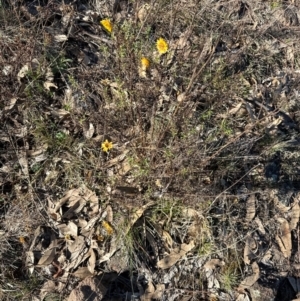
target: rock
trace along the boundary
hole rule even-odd
[[[75,289],[73,289],[67,300],[68,301],[101,301],[105,294],[107,290],[101,283],[100,278],[98,277],[88,277],[81,281]]]

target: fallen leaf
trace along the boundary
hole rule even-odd
[[[254,194],[253,194],[247,199],[246,204],[246,215],[245,222],[248,224],[252,221],[255,216],[256,212],[255,206],[256,204],[256,198]]]
[[[48,82],[44,82],[44,84],[43,84],[45,89],[49,91],[50,91],[50,89],[51,87],[57,89],[58,88],[54,83],[50,82],[46,81]]]
[[[4,108],[5,111],[8,110],[12,109],[15,105],[17,101],[17,98],[11,98],[8,105],[7,104]]]
[[[83,279],[84,279],[88,277],[93,276],[93,275],[88,268],[89,267],[82,267],[78,268],[74,273],[71,274],[74,275],[76,277]]]
[[[188,244],[181,244],[180,248],[177,248],[171,251],[171,253],[162,259],[157,262],[157,267],[162,269],[166,269],[169,268],[178,262],[179,260],[185,256],[187,252],[191,251],[195,246],[194,241],[192,241]]]
[[[253,255],[257,249],[257,244],[255,240],[250,236],[249,235],[246,239],[244,250],[244,261],[245,263],[250,265],[251,261],[251,260],[253,257]]]
[[[87,267],[91,274],[94,274],[95,270],[96,262],[96,256],[94,251],[91,247],[89,251],[90,252],[90,256],[88,261],[87,263]]]
[[[247,277],[242,281],[237,290],[238,290],[239,293],[243,293],[246,294],[246,292],[245,290],[249,288],[255,284],[259,278],[260,276],[260,272],[258,264],[255,262],[253,262],[251,266],[252,266],[252,269],[253,275]]]
[[[88,123],[88,125],[84,124],[83,129],[83,134],[86,139],[91,139],[95,131],[95,129],[92,123]]]
[[[42,287],[41,286],[39,297],[40,295],[41,300],[45,300],[44,299],[48,293],[55,292],[56,290],[56,286],[54,281],[50,280],[49,280],[45,282]]]
[[[240,103],[235,106],[235,107],[228,111],[230,112],[227,112],[231,115],[233,115],[237,113],[241,108],[243,104],[243,102],[240,102]]]
[[[294,203],[291,208],[291,214],[290,229],[292,230],[296,229],[299,221],[300,213],[300,209],[299,202],[298,198],[296,198]]]
[[[66,35],[62,34],[60,35],[55,35],[54,38],[55,42],[64,42],[68,40],[68,37]]]
[[[56,249],[55,247],[51,247],[51,248],[46,250],[43,255],[40,259],[37,265],[39,267],[47,266],[52,263],[55,257],[56,253]]]
[[[20,70],[17,75],[19,83],[20,81],[21,83],[21,79],[25,77],[29,71],[29,68],[27,64],[25,64]]]
[[[219,259],[212,259],[210,260],[204,264],[203,268],[207,279],[207,285],[209,290],[213,289],[214,290],[220,287],[219,282],[215,275],[216,273],[213,271],[218,267],[220,267],[226,264],[225,263]]]
[[[28,269],[30,274],[32,274],[34,270],[34,255],[33,251],[28,251],[27,253],[26,251],[26,256],[25,265]]]
[[[283,218],[278,218],[278,220],[280,223],[281,231],[281,235],[276,235],[275,239],[279,246],[279,247],[285,258],[289,258],[291,255],[292,248],[291,233],[289,225],[287,221]]]

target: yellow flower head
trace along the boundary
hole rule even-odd
[[[168,50],[169,47],[168,44],[165,39],[161,38],[159,38],[156,42],[156,46],[159,53],[161,54],[165,54]]]
[[[109,142],[107,139],[102,143],[101,147],[103,152],[107,152],[114,147],[113,146],[112,142]]]
[[[145,70],[149,68],[150,64],[150,62],[147,58],[143,57],[142,59],[141,57],[141,62],[142,70]]]
[[[113,26],[110,20],[108,19],[104,19],[100,21],[100,23],[105,30],[109,33],[111,33],[113,28]]]

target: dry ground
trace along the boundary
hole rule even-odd
[[[300,1],[219,0],[136,0],[118,1],[0,0],[0,214],[0,300],[68,300],[90,300],[294,300],[299,290],[300,240],[299,236],[300,118],[300,69],[299,40]],[[167,41],[168,51],[161,55],[155,44],[160,37]],[[102,286],[97,292],[92,282],[72,291],[82,281],[99,281]],[[112,23],[112,31],[100,24],[104,19]],[[106,140],[112,143],[110,151],[102,147]]]

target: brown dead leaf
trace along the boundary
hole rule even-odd
[[[89,259],[87,263],[87,267],[91,274],[94,274],[95,270],[96,262],[96,257],[95,252],[91,247],[89,251],[90,255]]]
[[[125,233],[127,234],[130,230],[131,228],[142,215],[143,215],[144,211],[153,206],[156,204],[154,201],[152,201],[144,205],[139,209],[135,212],[130,215],[129,219],[129,223],[126,229]]]
[[[43,255],[40,259],[37,265],[37,267],[40,267],[47,266],[52,263],[55,257],[56,253],[56,249],[55,247],[51,247],[51,248],[46,250]]]
[[[228,111],[230,112],[227,112],[231,115],[233,115],[237,113],[241,108],[243,104],[243,102],[240,102],[240,103],[235,106],[235,107]]]
[[[261,233],[259,234],[265,235],[266,233],[266,232],[261,220],[257,217],[254,219],[255,224],[256,222],[257,228],[257,230]]]
[[[193,239],[189,244],[181,244],[180,248],[177,248],[172,251],[171,252],[171,253],[162,259],[157,262],[157,267],[162,269],[166,269],[169,268],[175,264],[182,258],[186,255],[186,253],[192,250],[195,246]]]
[[[155,288],[152,282],[153,281],[149,281],[146,289],[141,296],[141,301],[151,301],[152,299],[152,297],[155,291]]]
[[[160,300],[165,290],[165,284],[158,284],[157,286],[156,284],[156,289],[154,293],[152,295],[152,300]]]
[[[244,251],[244,261],[245,263],[250,265],[253,255],[257,249],[257,244],[255,240],[250,236],[248,236],[246,240]]]
[[[237,290],[238,290],[239,293],[246,293],[246,291],[245,290],[249,288],[255,284],[259,278],[260,276],[260,272],[258,264],[255,262],[253,262],[251,266],[252,266],[252,270],[253,274],[252,275],[247,277],[242,281]]]
[[[246,212],[247,210],[245,221],[248,224],[252,221],[255,216],[256,212],[255,206],[256,204],[256,198],[254,194],[247,199],[246,206]]]
[[[70,235],[74,237],[76,237],[78,233],[78,228],[76,224],[70,221],[68,224],[69,225],[63,224],[61,224],[57,226],[59,230],[62,235],[63,236]]]
[[[84,279],[88,277],[93,276],[93,275],[88,268],[89,267],[82,267],[78,268],[74,273],[71,274],[74,275],[76,277],[83,279]]]
[[[215,289],[220,287],[220,285],[218,280],[216,277],[216,273],[214,273],[214,270],[218,267],[225,265],[225,262],[222,261],[218,259],[212,259],[207,262],[206,262],[204,266],[203,266],[205,274],[207,279],[207,283],[208,289]]]
[[[82,252],[85,246],[85,238],[82,236],[77,236],[74,241],[69,241],[68,239],[68,249],[71,255],[70,261],[71,261],[77,258]]]
[[[39,295],[42,301],[43,299],[44,301],[44,299],[48,293],[55,292],[56,290],[56,285],[54,281],[50,280],[49,280],[45,282],[40,290],[40,294]]]
[[[129,151],[130,150],[125,150],[122,154],[108,161],[107,165],[106,167],[108,168],[113,166],[121,162],[125,159],[127,154]]]
[[[291,214],[290,229],[292,230],[296,229],[299,221],[300,213],[300,208],[298,199],[295,199],[295,202],[291,208]]]
[[[287,221],[283,218],[278,218],[278,222],[280,222],[281,230],[281,235],[276,235],[275,239],[279,246],[279,247],[285,258],[289,258],[291,256],[292,244],[291,237],[291,233],[289,225]]]
[[[225,264],[225,262],[219,259],[212,259],[208,261],[204,264],[203,268],[204,266],[205,271],[211,270],[212,271],[216,269],[218,267],[224,266]]]

